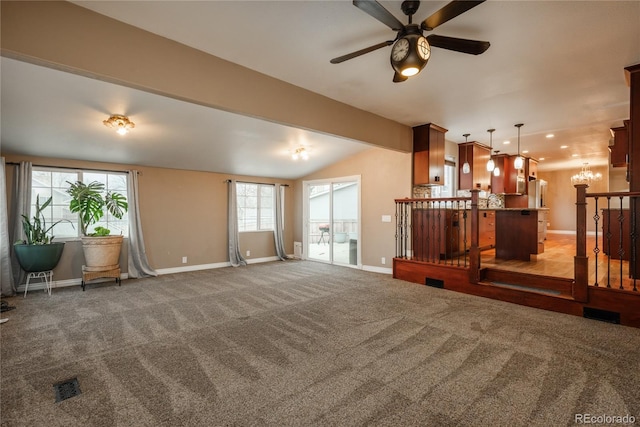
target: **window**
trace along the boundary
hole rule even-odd
[[[106,190],[120,193],[127,197],[127,173],[74,170],[68,170],[49,168],[34,167],[32,173],[32,186],[31,217],[35,211],[36,200],[38,196],[42,205],[49,197],[53,197],[51,205],[43,213],[47,224],[51,224],[61,219],[69,220],[56,225],[52,231],[53,236],[58,239],[80,237],[77,214],[71,213],[69,209],[70,196],[66,192],[69,186],[68,182],[82,181],[88,183],[95,181],[104,184]],[[128,236],[128,218],[126,214],[119,220],[107,213],[100,222],[93,226],[102,226],[111,230],[111,234]]]
[[[238,218],[238,228],[239,232],[252,231],[274,230],[274,186],[264,184],[236,183]]]

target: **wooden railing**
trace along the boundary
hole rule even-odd
[[[611,288],[623,291],[638,292],[637,280],[640,276],[640,271],[638,247],[640,240],[637,228],[637,209],[640,198],[640,192],[587,193],[588,186],[584,184],[575,185],[577,192],[577,228],[575,268],[576,287],[580,289],[578,297],[586,298],[588,286]],[[588,262],[587,247],[587,224],[590,214],[592,219],[595,238],[591,251],[593,255],[592,260]],[[594,199],[594,207],[592,212],[587,212],[587,199]]]
[[[574,259],[574,282],[571,287],[571,295],[576,301],[587,302],[589,285],[622,291],[639,292],[637,281],[640,277],[640,230],[636,230],[637,219],[635,204],[640,202],[640,192],[587,193],[587,184],[575,185],[577,191],[576,214],[576,247]],[[396,258],[464,268],[468,269],[469,283],[479,283],[481,274],[480,267],[478,192],[472,191],[472,197],[413,199],[396,199]],[[588,213],[588,199],[593,199],[594,210]],[[591,227],[588,221],[593,221]]]

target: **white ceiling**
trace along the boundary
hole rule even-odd
[[[474,56],[433,48],[431,60],[419,75],[399,84],[393,84],[388,47],[334,66],[329,59],[393,38],[395,33],[347,1],[106,1],[80,1],[74,3],[312,91],[411,126],[432,122],[449,129],[447,140],[464,142],[463,133],[471,133],[470,139],[488,143],[487,129],[495,127],[494,148],[511,154],[516,152],[514,123],[524,123],[520,148],[536,158],[544,157],[539,169],[575,168],[587,161],[592,165],[607,163],[610,126],[620,126],[629,115],[629,91],[624,78],[624,67],[640,63],[640,1],[489,1],[438,27],[434,34],[491,41],[491,48],[482,55]],[[134,164],[206,170],[245,175],[297,178],[369,147],[365,144],[230,114],[82,77],[2,58],[2,151],[58,157],[69,157]],[[124,138],[105,133],[101,122],[109,113],[126,110],[136,123],[136,129]],[[312,146],[312,158],[307,162],[291,163],[286,150],[301,143]],[[443,1],[423,1],[413,21],[421,21],[447,3]],[[384,6],[405,23],[398,1],[381,1]],[[94,159],[92,147],[114,146]],[[547,133],[556,134],[553,139],[544,138]]]

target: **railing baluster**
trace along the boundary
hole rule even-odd
[[[610,282],[611,280],[610,274],[611,270],[611,258],[612,254],[611,239],[612,235],[611,230],[611,214],[610,203],[611,197],[607,195],[607,209],[608,213],[607,218],[607,244],[606,246],[608,250],[607,265],[607,280],[606,287],[611,288]]]
[[[595,222],[595,246],[593,250],[594,254],[595,262],[595,275],[594,286],[597,287],[599,286],[598,279],[598,255],[600,251],[598,245],[598,222],[600,218],[598,214],[598,202],[599,198],[595,196],[595,213],[593,217]]]
[[[625,253],[623,243],[624,237],[623,228],[624,218],[622,202],[623,204],[623,198],[621,195],[619,198],[620,206],[618,218],[619,224],[619,247],[618,251],[619,257],[619,270],[620,284],[619,289],[624,289],[623,282],[624,278],[623,273],[623,259]]]

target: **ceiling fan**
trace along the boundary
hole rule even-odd
[[[390,58],[394,73],[393,82],[403,82],[409,77],[417,74],[423,69],[430,57],[431,46],[464,53],[476,55],[483,53],[490,47],[490,42],[472,40],[443,36],[432,34],[424,38],[423,32],[431,30],[484,2],[486,0],[453,0],[426,19],[420,25],[412,23],[412,17],[420,7],[420,1],[402,1],[401,8],[404,14],[408,16],[408,24],[404,25],[391,13],[375,0],[353,0],[353,5],[397,32],[395,39],[386,41],[339,57],[332,59],[330,63],[337,64],[387,46],[393,45]]]

